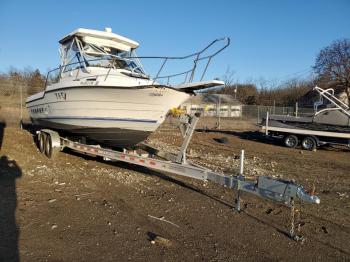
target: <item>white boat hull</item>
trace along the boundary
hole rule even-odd
[[[33,123],[48,128],[74,135],[80,135],[97,142],[119,147],[130,147],[146,139],[149,134],[155,131],[164,120],[169,109],[177,107],[189,97],[189,94],[169,88],[162,88],[150,86],[122,87],[90,86],[75,86],[75,87],[55,89],[47,91],[41,95],[28,98],[27,105]]]

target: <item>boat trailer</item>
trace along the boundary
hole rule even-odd
[[[68,148],[81,153],[90,155],[103,157],[104,160],[116,161],[120,161],[144,167],[162,172],[167,172],[182,176],[196,179],[204,181],[210,181],[235,190],[236,192],[234,210],[240,213],[241,209],[241,193],[246,192],[262,198],[274,201],[290,208],[291,210],[291,222],[289,236],[295,240],[303,240],[302,236],[296,234],[295,230],[295,226],[300,230],[300,225],[295,225],[295,200],[300,200],[300,203],[305,202],[316,204],[320,203],[319,197],[308,194],[302,186],[292,181],[277,179],[266,176],[261,176],[255,181],[247,180],[244,175],[244,150],[241,150],[239,174],[235,176],[222,174],[214,172],[209,169],[196,164],[190,163],[186,158],[186,152],[197,123],[199,119],[199,115],[183,115],[179,117],[180,123],[180,129],[183,136],[183,142],[179,152],[177,155],[162,151],[145,144],[139,146],[130,150],[125,149],[121,151],[103,148],[95,145],[89,145],[62,137],[55,131],[47,129],[42,129],[37,132],[37,138],[39,150],[51,159],[58,151]]]

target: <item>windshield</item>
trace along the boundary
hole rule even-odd
[[[63,73],[77,68],[88,67],[99,67],[119,69],[123,69],[131,72],[132,73],[142,74],[145,75],[143,68],[136,55],[134,50],[128,51],[123,51],[116,48],[106,46],[87,43],[84,42],[80,39],[75,38],[75,39],[64,44],[61,48],[61,58],[63,69]]]
[[[137,66],[135,62],[131,60],[124,60],[118,59],[114,61],[115,68],[120,69],[125,69],[134,72],[142,74],[144,74],[144,73],[141,67]]]
[[[106,67],[110,68],[111,67],[117,69],[122,69],[141,74],[145,74],[144,73],[142,66],[136,61],[132,58],[127,58],[131,56],[132,51],[128,52],[119,50],[115,48],[103,46],[97,46],[99,45],[84,43],[83,41],[82,46],[82,50],[84,51],[84,55],[87,59],[86,61],[88,66]]]

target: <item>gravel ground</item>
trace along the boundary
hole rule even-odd
[[[123,261],[127,260],[184,261],[282,260],[286,261],[307,260],[350,260],[350,200],[350,174],[349,149],[329,148],[311,152],[285,148],[263,140],[254,132],[244,131],[196,132],[190,145],[188,156],[190,160],[220,172],[237,175],[240,150],[246,150],[245,174],[252,178],[263,175],[295,180],[310,190],[315,186],[317,195],[321,197],[321,205],[304,205],[301,214],[302,225],[301,230],[306,239],[303,244],[291,240],[287,236],[290,211],[286,208],[243,193],[244,211],[238,214],[232,210],[234,191],[206,182],[197,181],[169,174],[164,174],[127,164],[105,162],[98,158],[82,155],[69,151],[60,152],[54,160],[48,159],[39,152],[30,133],[13,128],[6,128],[0,134],[0,222],[0,261],[15,261],[19,258],[23,261]],[[148,139],[147,143],[174,153],[181,140],[179,133],[168,129],[156,132]],[[215,139],[226,137],[228,144],[218,143]]]

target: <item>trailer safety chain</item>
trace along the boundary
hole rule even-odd
[[[299,206],[300,204],[298,215],[297,221],[298,219],[297,224],[297,231],[300,235],[301,229],[301,225],[302,221],[301,223],[302,206],[303,203],[301,199],[300,202]]]
[[[302,202],[300,200],[300,209],[297,216],[297,235],[295,232],[295,214],[296,212],[295,207],[295,203],[293,197],[291,200],[291,222],[290,235],[291,239],[292,239],[298,242],[302,242],[303,243],[305,239],[300,233],[301,223],[300,224],[301,214],[301,204]]]

